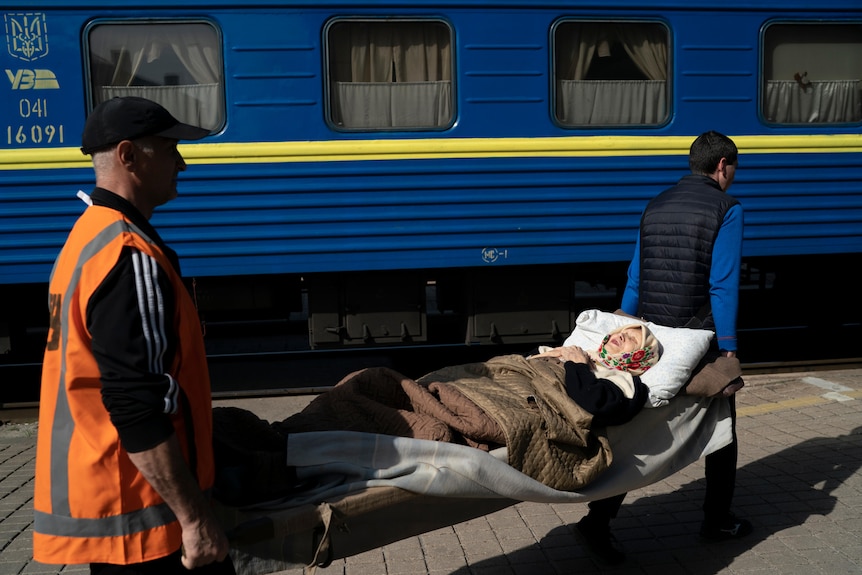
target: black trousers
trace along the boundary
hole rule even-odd
[[[126,565],[120,565],[101,563],[90,563],[90,575],[237,575],[230,556],[226,557],[224,561],[210,564],[193,570],[187,570],[181,561],[181,551],[180,550],[168,556],[148,562]]]
[[[731,410],[732,434],[732,442],[726,446],[705,457],[705,471],[706,487],[703,507],[705,523],[716,524],[722,522],[730,511],[735,487],[736,472],[738,457],[738,443],[736,429],[735,395],[728,398]],[[588,504],[590,520],[599,525],[608,525],[611,519],[616,517],[626,495],[624,493],[610,498],[593,501]]]

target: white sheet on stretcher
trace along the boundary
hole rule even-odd
[[[731,440],[730,410],[726,400],[681,396],[662,407],[644,410],[626,425],[607,428],[613,455],[613,464],[595,481],[578,492],[556,491],[506,465],[505,448],[489,453],[461,445],[364,433],[335,431],[292,434],[288,442],[288,465],[296,467],[299,478],[325,478],[320,486],[288,501],[270,502],[273,509],[325,501],[370,487],[393,486],[418,494],[457,498],[500,498],[538,502],[580,502],[594,500],[644,487],[665,478],[702,457],[728,444]]]

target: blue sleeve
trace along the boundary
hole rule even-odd
[[[621,303],[621,310],[626,313],[632,316],[637,316],[639,301],[639,272],[640,250],[640,235],[638,232],[634,254],[628,269],[628,277],[627,282]]]
[[[737,331],[736,326],[739,303],[739,289],[743,232],[743,210],[741,205],[736,205],[727,212],[713,247],[712,267],[710,274],[710,298],[718,345],[721,350],[737,351]]]

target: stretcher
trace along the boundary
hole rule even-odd
[[[383,434],[341,430],[292,433],[287,436],[286,466],[294,472],[297,487],[284,497],[246,505],[216,504],[216,510],[231,539],[231,556],[240,575],[259,575],[301,566],[325,566],[334,560],[349,557],[396,541],[479,517],[521,502],[556,503],[582,503],[636,490],[661,480],[732,441],[731,407],[727,399],[677,393],[692,373],[699,358],[695,359],[673,397],[658,399],[625,424],[606,428],[606,438],[613,455],[611,464],[585,486],[575,490],[557,490],[510,466],[506,446],[487,451],[466,445]],[[596,334],[605,331],[606,325],[596,326]]]
[[[326,565],[333,560],[349,557],[393,542],[491,513],[522,501],[550,503],[584,502],[630,491],[658,482],[731,441],[729,403],[720,399],[680,396],[661,408],[644,410],[626,425],[609,428],[608,435],[615,460],[598,479],[576,493],[551,489],[505,464],[505,447],[490,453],[462,445],[354,432],[312,432],[289,437],[287,465],[297,467],[298,475],[307,480],[318,476],[320,485],[291,499],[241,508],[219,506],[219,512],[232,540],[232,557],[239,574],[263,574],[305,565]]]

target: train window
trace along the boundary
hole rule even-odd
[[[445,128],[453,122],[453,108],[451,30],[446,24],[436,21],[395,20],[377,21],[340,20],[328,27],[327,34],[329,119],[336,128],[370,130]]]
[[[762,113],[767,122],[789,124],[845,123],[862,121],[862,33],[862,24],[830,23],[790,23],[772,24],[765,29],[763,56],[764,91],[762,97]]]
[[[606,125],[656,125],[664,122],[668,118],[669,36],[666,26],[658,23],[606,21],[566,21],[559,23],[554,32],[554,70],[556,98],[555,112],[558,122],[565,126]]]
[[[105,100],[119,96],[138,96],[159,102],[179,120],[213,130],[220,128],[225,123],[224,83],[221,45],[217,31],[209,23],[149,21],[145,23],[116,22],[97,24],[90,29],[88,36],[89,81],[93,106]]]

